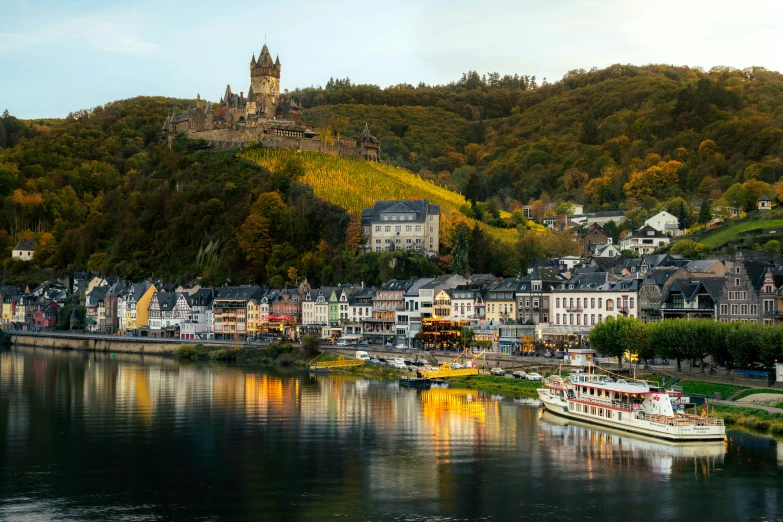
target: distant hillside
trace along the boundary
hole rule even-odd
[[[405,143],[410,153],[406,157],[404,148],[395,146],[388,158],[427,177],[432,176],[462,192],[472,171],[480,174],[483,199],[495,197],[507,209],[537,198],[584,201],[590,209],[631,208],[650,198],[661,203],[679,195],[694,200],[719,198],[732,185],[750,180],[775,183],[783,176],[783,74],[758,68],[740,70],[722,67],[708,71],[664,65],[637,66],[615,65],[601,70],[569,72],[560,82],[539,86],[529,82],[500,81],[497,77],[468,77],[447,86],[404,86],[382,89],[342,82],[323,89],[304,89],[306,106],[323,121],[349,110],[367,119],[377,118],[379,128],[392,127],[382,123],[386,112],[404,114],[406,103],[418,103],[450,112],[464,120],[463,131],[453,131],[458,119],[451,120],[453,125],[426,134],[426,146]],[[426,122],[429,113],[421,111],[413,124],[423,129],[437,127]],[[675,175],[661,178],[659,170],[665,167]]]

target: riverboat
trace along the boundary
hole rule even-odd
[[[543,380],[544,386],[537,390],[541,403],[546,411],[568,418],[640,435],[675,442],[722,441],[725,437],[725,427],[722,419],[706,415],[705,409],[703,415],[687,414],[682,411],[675,411],[674,406],[681,402],[681,394],[643,381],[615,378],[610,373],[574,372],[568,377],[554,375]]]

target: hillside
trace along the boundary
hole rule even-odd
[[[758,68],[740,70],[722,67],[708,71],[663,65],[643,66],[617,65],[600,70],[570,72],[560,82],[539,86],[475,77],[446,86],[392,87],[382,90],[369,86],[336,84],[329,88],[304,90],[305,101],[322,121],[348,110],[359,114],[377,129],[387,129],[387,102],[401,112],[407,99],[445,110],[464,119],[465,127],[455,140],[450,131],[437,134],[440,141],[429,139],[427,147],[407,155],[390,155],[388,159],[463,192],[473,172],[481,178],[480,199],[495,198],[506,211],[536,199],[555,201],[573,199],[586,203],[590,209],[633,208],[646,202],[648,207],[680,195],[688,200],[717,199],[734,184],[755,181],[774,184],[783,174],[783,74]],[[660,170],[672,172],[663,177]]]
[[[763,214],[757,212],[749,213],[746,218],[727,221],[723,226],[715,229],[703,231],[687,237],[713,250],[724,248],[731,248],[762,249],[770,241],[783,241],[783,211],[774,210]]]
[[[443,226],[446,236],[460,220],[472,227],[477,223],[486,233],[511,248],[519,237],[515,228],[500,228],[482,223],[461,214],[471,206],[463,196],[425,180],[407,170],[392,166],[317,153],[253,148],[239,152],[238,156],[254,163],[272,172],[282,172],[292,160],[301,165],[304,174],[297,179],[312,187],[316,196],[342,208],[356,215],[360,215],[363,208],[372,207],[376,200],[387,199],[426,199],[441,206]]]

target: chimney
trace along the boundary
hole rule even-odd
[[[244,98],[244,94],[243,91],[240,91],[240,99]]]

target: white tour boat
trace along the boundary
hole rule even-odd
[[[675,412],[672,401],[679,402],[681,394],[651,385],[644,381],[613,379],[609,374],[591,373],[572,373],[568,378],[554,375],[545,379],[543,387],[537,390],[544,408],[549,412],[568,418],[673,442],[714,441],[725,440],[725,430],[723,419]]]

